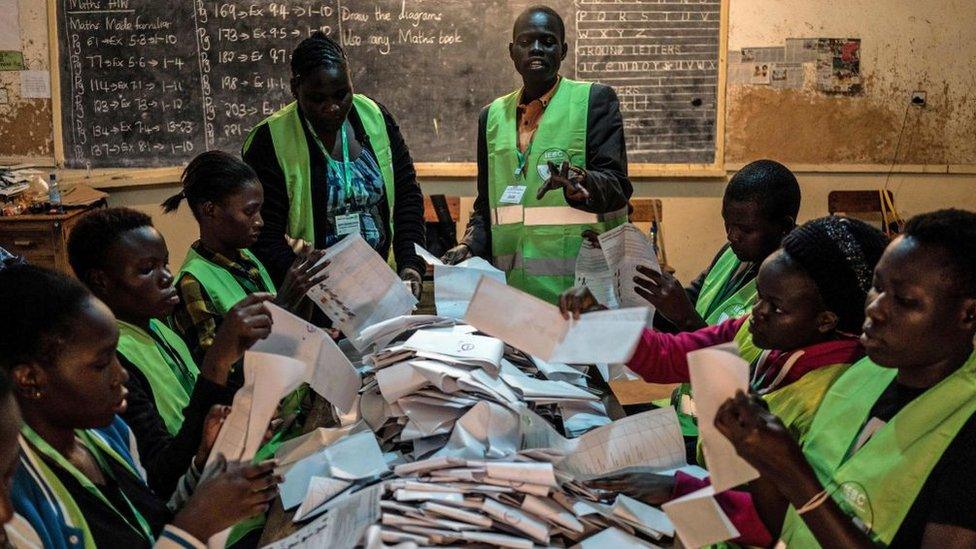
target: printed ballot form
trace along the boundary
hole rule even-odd
[[[329,277],[309,290],[308,295],[333,322],[335,326],[355,345],[363,329],[382,321],[409,314],[417,304],[417,300],[379,254],[369,246],[358,232],[347,236],[327,250],[320,262],[329,261],[329,265],[321,272]]]
[[[488,278],[481,278],[464,320],[483,332],[499,339],[531,355],[539,357],[546,361],[571,364],[612,363],[624,363],[630,358],[648,321],[650,311],[647,307],[592,312],[581,315],[579,320],[565,320],[556,306],[516,289]]]

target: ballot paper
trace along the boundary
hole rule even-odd
[[[519,439],[520,419],[516,413],[502,406],[486,401],[481,401],[458,419],[448,441],[441,450],[435,453],[433,457],[459,457],[471,459],[492,458],[500,458],[513,455],[519,450]]]
[[[574,364],[610,362],[625,362],[631,357],[648,320],[649,311],[646,307],[592,312],[581,315],[580,320],[568,320],[563,318],[557,307],[535,297],[488,278],[484,278],[480,281],[464,320],[486,334],[500,339],[520,350],[547,361]]]
[[[275,456],[279,463],[279,467],[284,467],[320,451],[342,437],[367,428],[362,422],[336,428],[317,428],[310,432],[282,443],[276,451]]]
[[[563,363],[545,361],[537,357],[531,357],[532,362],[536,367],[547,379],[557,381],[565,381],[577,385],[585,385],[585,372]]]
[[[655,548],[659,547],[631,535],[619,528],[612,527],[605,529],[573,546],[571,549],[596,549],[619,548],[628,548],[641,549]]]
[[[244,356],[244,366],[245,384],[235,395],[230,413],[224,422],[211,451],[208,462],[213,462],[218,454],[223,454],[228,461],[248,461],[252,459],[262,442],[266,431],[282,398],[300,386],[307,378],[307,368],[305,364],[292,358],[266,353],[247,351]]]
[[[271,303],[264,304],[270,311],[273,323],[270,336],[253,344],[252,351],[280,355],[296,359],[306,364],[308,382],[313,390],[346,414],[351,410],[361,383],[360,377],[350,361],[326,332],[283,309]]]
[[[354,493],[349,496],[334,500],[339,504],[331,508],[328,512],[288,537],[266,546],[265,549],[292,549],[305,548],[309,549],[327,547],[331,549],[351,549],[359,543],[368,527],[379,521],[381,513],[379,505],[380,498],[383,494],[384,488],[382,484],[377,484]]]
[[[616,281],[607,263],[606,256],[601,248],[584,239],[578,255],[575,270],[575,286],[584,286],[590,290],[597,302],[611,309],[620,308],[615,287]]]
[[[613,289],[620,307],[647,306],[649,302],[635,292],[634,276],[638,276],[637,266],[644,266],[660,273],[661,269],[654,248],[648,237],[631,223],[626,223],[599,235],[599,240],[613,283]]]
[[[470,301],[481,277],[486,276],[494,279],[502,283],[506,283],[505,273],[479,257],[473,257],[454,265],[446,265],[419,245],[415,244],[416,251],[426,262],[434,267],[434,289],[435,305],[438,315],[459,319],[463,318]]]
[[[346,490],[352,485],[352,482],[328,477],[313,476],[309,480],[308,487],[304,499],[295,512],[293,518],[293,522],[298,522],[306,518],[309,513]]]
[[[636,529],[656,539],[666,536],[673,537],[675,529],[672,523],[665,513],[656,508],[619,493],[611,509],[612,514],[620,518]]]
[[[715,416],[720,406],[739,391],[749,392],[749,364],[739,356],[733,343],[690,352],[687,357],[694,400],[698,416],[698,421],[705,459],[711,473],[711,484],[718,493],[758,478],[759,473],[738,455],[733,445],[714,425]]]
[[[358,232],[349,235],[328,249],[321,260],[331,263],[321,271],[329,277],[308,291],[308,295],[325,313],[359,351],[365,350],[358,341],[364,328],[389,319],[409,314],[418,302],[412,294],[377,252],[368,245]]]
[[[663,504],[662,508],[673,524],[678,536],[685,547],[700,547],[722,542],[739,536],[739,532],[718,504],[714,497],[716,491],[714,486],[709,486]]]
[[[666,407],[636,414],[597,428],[575,439],[566,439],[560,436],[543,420],[531,412],[523,414],[522,449],[550,447],[561,451],[566,457],[556,467],[573,475],[580,481],[607,475],[627,467],[641,465],[663,470],[685,465],[685,450],[680,428],[674,408]]]
[[[364,349],[380,349],[385,347],[404,332],[422,328],[433,329],[437,327],[443,327],[452,332],[456,323],[455,319],[432,315],[404,315],[380,322],[363,329],[357,341],[357,348]]]
[[[279,491],[283,506],[287,510],[301,504],[305,499],[311,479],[316,476],[333,478],[341,480],[351,481],[374,477],[386,473],[389,469],[373,432],[363,431],[343,438],[321,451],[296,462],[286,474],[284,482],[279,485]]]
[[[467,363],[481,366],[490,372],[497,372],[505,349],[504,343],[498,339],[490,337],[468,334],[448,334],[419,330],[403,343],[402,348],[418,351],[430,352],[465,360]]]
[[[556,381],[539,379],[526,374],[506,360],[503,360],[500,372],[501,379],[526,401],[545,402],[555,402],[580,400],[599,401],[598,396],[583,389],[563,381]]]

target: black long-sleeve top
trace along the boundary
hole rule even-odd
[[[147,483],[156,495],[164,501],[168,500],[175,490],[180,479],[189,469],[201,443],[204,421],[211,407],[216,404],[232,404],[234,389],[215,384],[202,376],[198,376],[188,404],[183,411],[184,420],[180,429],[175,435],[171,435],[157,409],[153,392],[148,379],[134,364],[121,354],[117,353],[118,360],[130,375],[126,385],[128,406],[122,418],[127,423],[135,437],[141,463],[145,470]]]
[[[594,83],[590,88],[586,144],[586,177],[585,186],[591,195],[588,200],[576,202],[566,198],[569,205],[580,210],[600,214],[616,211],[626,206],[633,192],[633,187],[627,173],[627,162],[623,123],[617,96],[611,87]],[[491,254],[490,207],[488,179],[488,158],[486,128],[489,107],[485,107],[480,114],[478,129],[477,154],[477,196],[472,214],[462,241],[471,249],[472,253],[490,259]]]
[[[288,227],[289,200],[284,176],[279,166],[269,128],[265,125],[258,129],[243,158],[257,173],[264,189],[264,202],[261,212],[265,224],[255,245],[250,248],[259,258],[277,285],[282,283],[285,273],[294,260],[295,254],[284,238]],[[377,102],[383,114],[391,147],[394,177],[393,239],[392,248],[398,270],[410,267],[423,274],[427,265],[415,252],[414,244],[425,245],[424,209],[422,192],[416,180],[416,173],[410,153],[395,120],[385,107]],[[319,248],[326,235],[333,234],[335,230],[327,216],[317,213],[327,211],[328,164],[325,158],[315,150],[310,156],[311,188],[315,239],[314,247]],[[356,138],[363,148],[368,148],[375,153],[355,108],[347,115]],[[388,198],[380,209],[381,221],[388,227],[391,215]],[[385,259],[389,252],[391,244],[385,236],[377,250]],[[299,109],[307,142],[314,148],[314,138]]]

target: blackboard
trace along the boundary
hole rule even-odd
[[[341,39],[349,57],[355,89],[380,101],[396,116],[416,162],[472,162],[475,156],[477,114],[486,103],[520,85],[507,53],[513,19],[530,2],[518,0],[248,0],[52,0],[56,9],[59,104],[64,163],[69,168],[176,166],[209,148],[237,152],[250,127],[292,100],[288,84],[290,52],[300,40],[319,29]],[[631,165],[717,164],[719,136],[722,0],[557,0],[549,4],[565,17],[570,51],[563,65],[563,75],[613,85],[621,100]]]

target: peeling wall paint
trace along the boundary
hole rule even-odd
[[[53,157],[53,138],[52,101],[48,99],[25,99],[20,96],[20,74],[16,71],[2,71],[0,75],[0,88],[6,91],[8,103],[0,105],[0,156],[30,156]],[[32,70],[50,70],[46,2],[42,0],[19,0],[19,23],[21,31],[21,44],[26,68]]]

